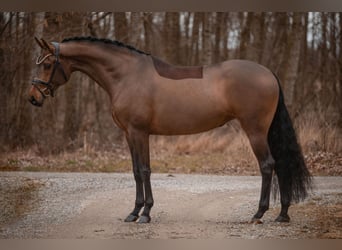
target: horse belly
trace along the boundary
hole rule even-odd
[[[177,120],[170,120],[168,124],[158,124],[157,126],[153,126],[151,129],[150,133],[152,134],[159,135],[180,135],[193,134],[207,131],[221,126],[225,124],[229,119],[225,119],[220,121],[221,122],[207,122],[207,120],[199,120],[187,121],[179,119]]]
[[[182,105],[178,103],[180,105],[171,105],[167,108],[161,110],[155,113],[151,126],[151,134],[170,135],[177,135],[192,134],[207,131],[212,129],[223,125],[232,118],[225,112],[216,108],[205,106],[207,105],[192,105],[190,104],[186,105]]]

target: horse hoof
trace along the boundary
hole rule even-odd
[[[263,224],[263,221],[259,218],[255,218],[253,217],[249,223],[252,224],[256,225],[259,224]]]
[[[131,215],[128,215],[126,219],[123,221],[128,222],[134,222],[140,217],[135,215],[129,214]]]
[[[285,223],[283,222],[287,223],[290,222],[290,217],[287,215],[279,215],[276,219],[275,221],[278,222],[280,222]]]
[[[139,218],[138,223],[149,223],[151,220],[150,216],[143,215]]]

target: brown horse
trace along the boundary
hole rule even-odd
[[[251,221],[259,221],[269,207],[273,170],[276,173],[281,197],[281,211],[276,221],[289,222],[288,209],[292,200],[298,202],[307,196],[307,190],[310,185],[310,175],[306,167],[289,115],[285,106],[278,79],[270,70],[256,63],[243,60],[232,60],[213,65],[200,67],[179,67],[168,64],[148,54],[116,41],[85,37],[65,38],[61,43],[51,43],[35,38],[42,51],[36,62],[39,68],[38,77],[33,79],[28,98],[33,105],[42,106],[45,98],[53,95],[56,89],[67,82],[73,71],[81,71],[93,79],[109,94],[113,120],[125,133],[131,154],[136,185],[136,197],[134,209],[124,221],[145,223],[150,222],[150,210],[154,203],[150,179],[149,134],[174,135],[198,133],[221,126],[233,119],[237,119],[246,133],[259,164],[262,177],[262,183],[259,207]],[[143,211],[139,219],[139,213],[144,206]]]

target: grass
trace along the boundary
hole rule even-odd
[[[259,175],[258,167],[247,138],[237,122],[233,121],[226,126],[201,134],[184,136],[151,136],[150,144],[151,158],[151,167],[153,172],[168,173],[194,173],[240,175]],[[0,171],[46,171],[69,172],[130,172],[132,168],[128,146],[124,142],[112,149],[106,150],[97,150],[88,143],[86,147],[74,152],[66,152],[56,155],[47,155],[41,156],[39,152],[32,150],[7,152],[0,155]],[[341,128],[318,121],[315,115],[307,115],[296,120],[295,127],[306,158],[307,164],[311,172],[316,175],[342,175],[342,137]]]
[[[303,146],[304,151],[309,153],[310,152],[320,151],[336,153],[341,152],[342,148],[342,137],[341,128],[331,126],[330,124],[324,124],[320,125],[316,124],[316,121],[312,120],[304,120],[301,122],[299,122],[298,131],[300,141]]]

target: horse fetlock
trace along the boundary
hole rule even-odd
[[[153,200],[151,201],[146,201],[145,203],[145,207],[150,208],[152,208],[154,204]]]
[[[144,210],[143,211],[141,215],[144,216],[149,216],[151,209],[153,205],[153,202],[145,202]]]
[[[142,209],[140,208],[144,207],[144,201],[136,201],[135,204],[135,208],[138,209]]]
[[[269,211],[269,205],[261,205],[260,207],[259,205],[259,210],[257,210],[263,213],[265,213],[268,209]]]
[[[253,217],[253,219],[261,219],[266,211],[269,209],[269,206],[259,206],[259,208],[257,212]]]

